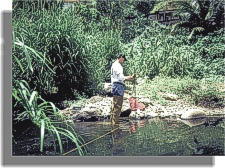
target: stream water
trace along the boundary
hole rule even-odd
[[[120,122],[120,128],[111,133],[109,132],[116,128],[112,128],[109,121],[85,122],[76,122],[76,131],[82,136],[83,140],[87,143],[94,140],[92,143],[87,144],[84,148],[84,154],[87,156],[180,156],[206,155],[204,156],[224,155],[225,146],[224,145],[225,141],[224,136],[224,130],[225,126],[224,122],[224,118],[218,117],[213,117],[194,120],[161,119],[157,118],[142,120],[131,120],[123,117]],[[49,142],[43,153],[38,152],[39,148],[38,138],[27,139],[19,142],[13,145],[13,155],[61,155],[55,151],[50,143],[46,138],[46,142]],[[74,148],[70,142],[64,142],[65,153],[71,150]],[[78,156],[78,151],[74,151],[66,155],[68,156]]]

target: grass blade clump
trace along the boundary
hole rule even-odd
[[[79,136],[76,133],[73,127],[67,121],[68,119],[64,116],[60,115],[57,108],[55,107],[53,103],[50,103],[41,98],[35,90],[31,92],[27,82],[23,81],[16,81],[16,85],[13,89],[13,96],[17,102],[21,103],[23,105],[24,111],[25,112],[20,113],[16,119],[17,120],[21,121],[22,120],[28,119],[32,121],[36,126],[40,128],[40,151],[43,152],[44,146],[44,142],[45,130],[49,132],[54,136],[56,137],[60,149],[60,153],[64,152],[63,151],[63,145],[61,139],[66,137],[74,143],[78,149],[80,155],[83,155],[83,151],[80,147],[82,141],[78,140]]]

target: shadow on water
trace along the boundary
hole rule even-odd
[[[77,132],[81,135],[85,142],[94,141],[84,147],[85,155],[88,156],[196,156],[194,155],[207,156],[224,155],[224,118],[213,117],[207,118],[203,118],[192,120],[168,119],[162,119],[158,118],[139,120],[130,120],[123,116],[120,121],[120,126],[118,129],[112,128],[109,120],[93,122],[79,122],[75,123]],[[48,142],[43,154],[38,153],[38,140],[32,137],[30,140],[24,139],[14,145],[13,152],[14,155],[59,155],[52,147],[50,138],[45,142]],[[69,151],[75,147],[69,142],[65,140],[64,145],[65,151]],[[35,152],[32,152],[32,147],[30,147],[28,151],[26,145],[35,140],[34,146]],[[68,154],[68,156],[74,156],[78,155],[77,150]],[[24,144],[24,148],[20,148],[23,146]]]

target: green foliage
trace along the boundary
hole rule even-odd
[[[195,104],[202,105],[206,107],[224,107],[224,97],[223,93],[218,91],[218,88],[216,88],[216,85],[212,83],[208,83],[201,87],[201,89],[199,90],[191,91],[193,92],[192,97],[193,95],[193,100]]]
[[[67,9],[48,10],[44,9],[38,12],[25,13],[23,9],[17,9],[14,15],[13,25],[14,29],[13,66],[13,75],[14,79],[23,79],[29,82],[32,87],[45,97],[52,93],[53,87],[58,89],[57,95],[62,99],[74,99],[72,92],[77,92],[82,95],[84,91],[89,96],[100,92],[102,87],[101,83],[110,78],[110,67],[117,54],[121,51],[121,46],[128,57],[129,62],[124,66],[128,73],[132,73],[135,71],[141,76],[146,76],[153,77],[160,74],[171,76],[182,76],[189,75],[196,78],[201,78],[207,76],[211,76],[216,73],[221,76],[224,75],[223,65],[221,57],[224,52],[224,31],[197,38],[193,43],[187,39],[188,31],[184,29],[178,30],[174,30],[173,34],[169,35],[171,28],[163,26],[157,23],[140,16],[128,23],[118,24],[117,19],[124,20],[127,16],[124,11],[124,6],[128,5],[135,10],[138,5],[143,4],[142,1],[126,3],[117,1],[113,4],[105,4],[107,9],[99,2],[92,4],[76,4],[72,7]],[[114,10],[114,6],[121,6],[120,12],[122,16],[116,13],[117,21],[112,18],[112,14],[107,14],[108,9]],[[19,10],[21,15],[16,15]],[[122,42],[131,42],[126,44]]]
[[[188,37],[188,32],[183,29],[179,31],[175,31],[173,35],[169,35],[170,27],[162,27],[156,23],[146,28],[146,29],[141,35],[136,38],[130,43],[124,45],[123,50],[126,54],[128,58],[128,61],[125,66],[128,74],[135,72],[141,76],[147,76],[151,78],[160,74],[173,77],[184,76],[188,75],[192,77],[200,79],[204,77],[207,77],[215,75],[220,76],[225,75],[223,66],[224,66],[223,58],[225,49],[223,43],[224,45],[224,31],[222,30],[207,36],[198,36],[195,41],[189,41],[187,37]]]
[[[13,79],[26,80],[32,88],[38,91],[40,95],[47,97],[53,93],[53,88],[57,88],[57,94],[60,99],[75,99],[74,95],[83,95],[83,93],[90,96],[101,92],[102,83],[110,78],[110,67],[119,52],[123,51],[128,56],[128,61],[125,65],[125,70],[127,74],[136,72],[140,76],[148,76],[152,78],[160,74],[175,77],[188,75],[195,78],[211,77],[216,75],[220,78],[225,74],[223,66],[224,46],[224,31],[222,30],[203,36],[198,36],[194,39],[188,40],[188,29],[176,29],[171,33],[171,27],[167,27],[142,17],[143,11],[148,10],[152,7],[152,4],[144,1],[130,1],[126,3],[118,1],[114,2],[98,1],[91,1],[94,3],[81,4],[83,3],[75,3],[74,6],[66,9],[56,8],[49,10],[43,8],[32,11],[32,7],[27,6],[23,8],[15,8],[13,18],[14,35],[13,42]],[[136,17],[127,24],[124,19],[135,16]],[[24,12],[28,7],[31,13]],[[120,7],[116,13],[116,7]],[[125,7],[129,5],[129,10]]]
[[[152,9],[154,5],[154,1],[144,0],[126,0],[128,1],[121,0],[111,1],[99,0],[95,0],[98,2],[96,3],[98,11],[103,15],[107,15],[112,17],[112,19],[122,19],[128,17],[135,17],[143,15],[148,15],[150,10]]]
[[[179,97],[187,100],[192,103],[196,105],[199,105],[207,107],[224,107],[224,95],[223,90],[218,87],[218,86],[224,84],[218,81],[216,82],[212,80],[206,79],[194,79],[190,77],[178,78],[174,78],[163,76],[159,76],[157,77],[156,77],[150,81],[149,79],[145,79],[144,84],[139,84],[137,87],[137,91],[138,91],[140,95],[147,96],[151,99],[157,101],[161,104],[165,104],[166,103],[160,95],[160,92],[164,93],[170,93],[178,95]],[[142,91],[144,90],[145,92]]]
[[[212,76],[216,76],[220,78],[225,75],[224,66],[224,60],[223,62],[225,52],[225,48],[224,44],[225,38],[224,30],[222,28],[221,30],[213,33],[211,33],[207,36],[198,36],[198,37],[192,47],[196,51],[196,55],[200,56],[202,56],[197,59],[196,60],[195,66],[193,68],[193,74],[192,76],[196,78],[203,78],[203,77],[207,78],[211,78]]]
[[[151,28],[146,30],[143,34],[130,43],[124,46],[124,50],[128,56],[130,60],[127,67],[130,68],[129,72],[135,72],[142,76],[146,76],[153,77],[162,73],[163,74],[171,76],[183,76],[189,73],[189,69],[193,64],[194,55],[192,50],[186,45],[178,47],[173,44],[177,43],[180,45],[181,39],[176,40],[177,37],[167,36],[167,30],[159,28],[162,30],[160,34],[154,34],[154,36],[151,36]]]
[[[54,71],[51,67],[52,67],[51,61],[47,58],[45,53],[41,53],[30,47],[24,44],[24,42],[17,39],[16,37],[16,41],[14,38],[13,49],[14,54],[13,57],[13,79],[21,80],[24,79],[28,82],[31,83],[35,83],[40,82],[43,87],[44,91],[49,89],[53,86],[50,85],[51,80],[45,80],[47,76],[51,76],[56,73]],[[34,81],[33,75],[36,70],[40,71],[38,72],[40,73],[36,73],[35,79]],[[22,40],[24,39],[21,36]]]
[[[142,33],[147,25],[151,22],[146,16],[148,16],[149,12],[152,8],[154,4],[154,1],[142,0],[136,1],[138,0],[129,0],[125,1],[121,0],[113,1],[97,0],[97,10],[100,12],[101,16],[106,16],[110,19],[111,23],[112,24],[117,25],[122,32],[122,36],[123,40],[125,43],[130,41]]]
[[[101,18],[102,25],[95,23],[96,16],[95,13],[97,12],[86,5],[78,4],[71,8],[62,10],[50,11],[43,9],[40,13],[35,12],[27,14],[23,9],[20,9],[22,14],[17,16],[15,13],[13,22],[15,43],[13,50],[14,62],[13,71],[14,79],[23,79],[29,82],[32,87],[39,92],[42,96],[46,96],[52,93],[52,88],[54,87],[58,88],[59,99],[74,99],[72,93],[76,90],[81,94],[85,93],[88,95],[92,95],[98,93],[101,89],[101,84],[109,74],[110,64],[120,49],[120,42],[119,31],[106,28],[111,25],[104,24],[107,18]],[[41,56],[42,60],[38,61],[35,53]],[[30,68],[30,72],[23,68],[23,66]],[[24,57],[24,53],[26,57],[28,64],[26,64]],[[100,28],[103,32],[98,31]],[[27,51],[29,47],[31,51]],[[108,68],[108,72],[104,70]]]
[[[215,28],[212,33],[197,35],[185,28],[181,27],[177,29],[173,26],[165,26],[146,18],[154,3],[150,1],[137,1],[133,0],[125,1],[92,1],[88,3],[74,3],[74,7],[62,8],[62,1],[52,3],[45,1],[26,2],[14,1],[13,6],[13,94],[15,101],[14,113],[19,121],[25,118],[29,119],[41,129],[41,151],[43,149],[45,130],[49,131],[55,136],[62,152],[61,136],[69,137],[78,147],[80,143],[74,131],[68,124],[61,126],[56,119],[60,118],[58,111],[52,103],[49,103],[45,100],[52,100],[56,101],[80,99],[82,103],[84,97],[95,95],[102,92],[102,84],[110,79],[110,68],[118,53],[124,52],[128,60],[124,65],[125,75],[137,73],[138,77],[148,77],[154,81],[146,81],[145,94],[165,105],[164,99],[157,93],[169,91],[176,94],[189,97],[197,104],[204,104],[204,102],[213,102],[208,106],[221,106],[223,102],[223,96],[214,86],[213,82],[222,82],[225,74],[224,66],[225,38],[223,29],[217,31],[221,16],[219,11]],[[208,9],[207,4],[202,5],[196,1],[195,5],[184,9],[191,14],[187,18],[182,20],[182,24],[188,21],[192,28],[202,32],[206,31],[207,20],[211,18],[212,12],[212,2]],[[198,17],[202,9],[207,9],[201,19],[206,19],[202,25],[198,26],[198,20],[191,21],[192,15]],[[220,9],[220,5],[215,1],[215,8]],[[161,75],[162,79],[154,78]],[[183,8],[180,6],[180,15]],[[203,83],[201,78],[208,82]],[[23,80],[27,82],[18,82]]]
[[[56,10],[63,7],[64,0],[14,0],[12,1],[13,17],[21,15],[23,15],[23,13],[20,9],[26,10],[28,12],[38,12],[38,13],[44,9],[49,10]]]
[[[40,151],[43,152],[44,142],[45,130],[46,130],[51,133],[52,136],[56,138],[59,146],[60,152],[61,153],[63,153],[62,141],[62,137],[65,137],[71,140],[77,147],[80,155],[83,155],[83,151],[82,151],[80,146],[81,142],[73,127],[71,123],[68,123],[68,118],[67,118],[62,114],[58,113],[58,110],[53,103],[45,101],[45,100],[40,97],[36,91],[31,91],[27,82],[25,81],[15,81],[16,84],[14,85],[13,92],[13,98],[14,98],[16,102],[15,104],[21,104],[24,110],[23,112],[19,113],[17,117],[13,120],[17,120],[19,121],[27,119],[31,120],[34,124],[40,128]]]

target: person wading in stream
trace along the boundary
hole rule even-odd
[[[113,99],[111,109],[111,115],[110,120],[112,125],[114,126],[118,126],[119,124],[119,119],[123,102],[124,90],[125,85],[124,81],[132,81],[135,79],[136,75],[136,74],[131,75],[133,76],[124,76],[123,72],[123,68],[122,65],[126,59],[124,54],[119,54],[116,61],[112,64],[111,71],[111,75],[112,91]]]

